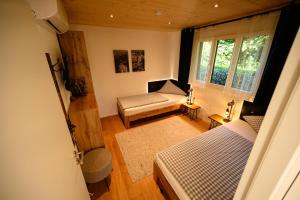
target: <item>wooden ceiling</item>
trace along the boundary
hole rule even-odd
[[[279,7],[288,4],[291,0],[62,0],[71,24],[78,24],[125,28],[133,28],[155,30],[176,30],[197,25],[203,25],[248,15]],[[218,8],[213,7],[218,3]],[[114,17],[110,18],[111,13]]]

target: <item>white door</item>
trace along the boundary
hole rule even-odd
[[[7,200],[87,200],[89,197],[80,167],[75,161],[73,153],[73,146],[55,88],[42,47],[39,34],[37,30],[36,23],[26,2],[22,0],[1,0],[0,5],[0,87],[1,94],[0,97],[0,199]]]
[[[289,189],[286,194],[284,198],[284,200],[298,200],[300,197],[300,178],[299,173],[298,175]]]

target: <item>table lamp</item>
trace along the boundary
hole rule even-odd
[[[227,103],[227,107],[225,113],[224,112],[225,119],[222,121],[227,122],[231,121],[231,117],[233,105],[235,104],[234,100],[231,101]]]

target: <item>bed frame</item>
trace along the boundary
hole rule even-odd
[[[179,200],[179,198],[176,194],[174,190],[171,186],[162,172],[155,161],[154,160],[153,167],[153,176],[154,180],[158,186],[161,192],[166,199],[175,200]],[[266,112],[266,108],[262,107],[258,105],[253,104],[253,103],[248,101],[244,101],[243,103],[242,110],[240,115],[240,119],[244,120],[243,117],[243,116],[250,115],[264,115]]]
[[[160,190],[162,194],[165,198],[167,200],[179,200],[179,198],[175,192],[172,187],[169,183],[160,169],[155,161],[154,160],[153,169],[153,177]]]
[[[130,128],[130,122],[136,121],[137,120],[146,118],[154,116],[161,114],[170,112],[175,111],[180,109],[181,105],[182,104],[178,104],[174,105],[166,107],[153,110],[139,113],[134,115],[129,116],[125,116],[123,111],[122,110],[118,104],[118,111],[121,118],[124,124],[127,129]]]
[[[130,122],[154,116],[161,114],[170,112],[175,111],[180,109],[181,105],[182,104],[178,104],[169,106],[166,107],[153,110],[139,113],[134,115],[129,116],[125,116],[125,114],[123,110],[120,106],[121,105],[117,104],[119,116],[120,116],[124,124],[127,129],[130,128]],[[162,88],[163,85],[165,84],[167,80],[158,80],[160,81],[156,81],[148,82],[148,93],[157,91]],[[190,84],[180,83],[178,81],[171,79],[169,79],[169,80],[181,89],[188,94],[188,90],[190,89]]]

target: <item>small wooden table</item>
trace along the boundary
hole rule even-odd
[[[186,112],[190,118],[191,119],[193,120],[194,118],[194,120],[197,119],[198,113],[198,111],[201,107],[195,104],[190,104],[192,105],[185,103],[184,102],[183,107],[187,110]]]
[[[212,114],[214,115],[211,115],[208,117],[211,121],[209,129],[215,128],[216,127],[220,125],[222,125],[228,122],[224,121],[224,118],[221,116],[217,114]]]

